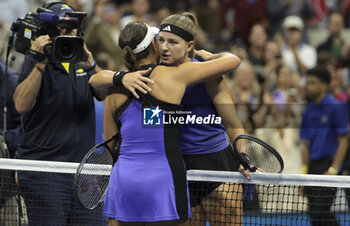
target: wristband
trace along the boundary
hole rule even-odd
[[[38,62],[43,62],[46,58],[45,54],[39,52],[31,49],[29,49],[29,54],[33,56],[34,59]]]
[[[94,70],[96,67],[97,66],[96,61],[94,61],[94,65],[91,67],[85,70],[85,72],[89,72]]]
[[[335,168],[331,166],[331,167],[328,168],[328,172],[333,175],[337,175],[338,174],[338,170]]]
[[[123,86],[122,82],[122,78],[129,72],[122,71],[118,71],[120,72],[116,72],[113,76],[113,84],[116,86]]]
[[[42,73],[44,73],[45,69],[38,65],[38,63],[36,63],[35,66],[35,68],[41,72]]]

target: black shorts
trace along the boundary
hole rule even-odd
[[[189,170],[193,169],[206,170],[229,171],[238,171],[239,166],[239,162],[234,155],[231,145],[222,150],[218,152],[208,154],[188,155],[183,155],[186,166],[186,169]],[[221,182],[206,182],[188,181],[189,188],[191,208],[197,206],[201,203],[201,200],[212,192],[223,183]]]

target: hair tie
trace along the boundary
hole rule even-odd
[[[125,41],[124,43],[124,47],[129,46],[131,46],[131,42],[129,41]]]

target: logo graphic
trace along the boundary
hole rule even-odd
[[[157,107],[148,108],[144,108],[143,111],[143,125],[161,125],[161,114],[162,110],[161,110],[158,105]]]
[[[166,31],[171,31],[171,27],[169,26],[166,27],[161,30]]]

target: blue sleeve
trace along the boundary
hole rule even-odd
[[[340,103],[341,104],[336,104],[335,113],[335,118],[334,116],[335,124],[335,128],[337,135],[345,135],[348,131],[348,109],[346,104]]]
[[[308,140],[310,139],[309,128],[308,124],[307,123],[307,111],[305,110],[302,115],[302,119],[300,131],[300,139],[304,140]]]

